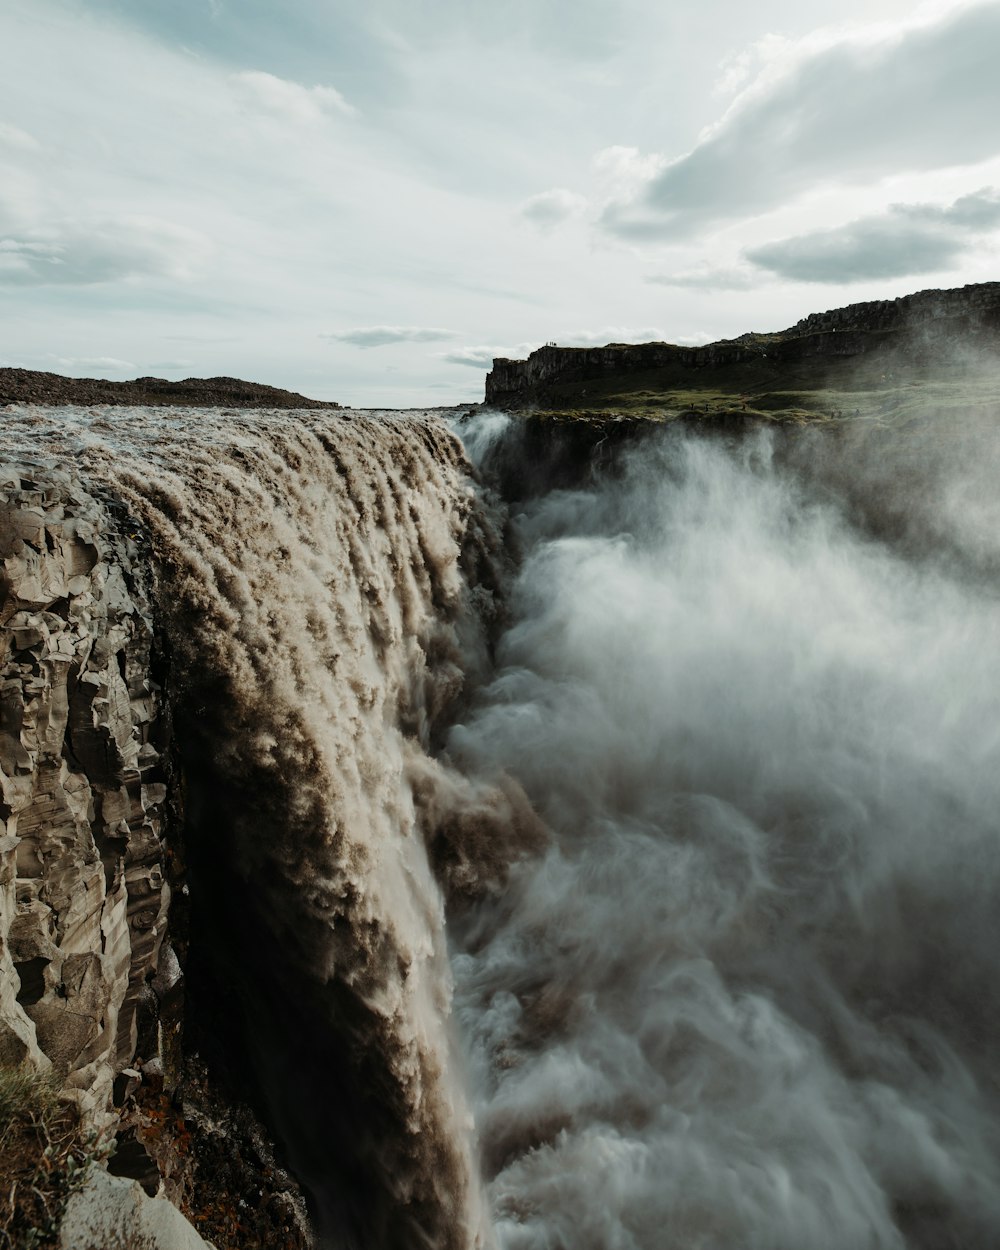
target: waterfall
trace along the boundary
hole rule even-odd
[[[939,457],[933,429],[904,449],[905,473],[893,472],[892,450],[791,434],[699,437],[674,429],[531,427],[492,412],[450,426],[433,414],[18,408],[4,414],[10,455],[76,475],[107,503],[155,569],[190,887],[188,972],[202,1044],[261,1102],[330,1247],[532,1250],[964,1250],[1000,1242],[1000,1110],[994,1040],[1000,1019],[998,895],[1000,548],[993,431],[967,443],[952,429]]]
[[[319,1224],[337,1245],[471,1247],[484,1236],[469,1112],[455,1073],[448,1027],[451,980],[444,946],[442,897],[429,866],[408,777],[419,770],[424,805],[433,802],[434,768],[420,765],[437,719],[463,688],[462,658],[477,630],[461,567],[483,540],[460,442],[434,417],[198,411],[24,409],[5,414],[9,451],[74,470],[121,504],[147,536],[158,573],[160,614],[171,652],[171,702],[182,771],[196,952],[229,1051],[223,1061],[238,1066],[242,1047],[295,1169],[312,1193]]]

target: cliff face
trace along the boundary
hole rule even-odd
[[[928,341],[1000,328],[1000,283],[987,283],[946,291],[926,291],[895,300],[863,303],[809,316],[785,332],[747,335],[690,349],[666,343],[616,344],[591,348],[573,348],[548,345],[533,352],[526,360],[495,359],[486,380],[486,404],[519,407],[544,401],[549,387],[618,375],[668,371],[680,382],[688,375],[687,385],[696,386],[712,371],[766,360],[778,370],[785,364],[807,360],[816,364],[858,356],[896,346],[926,352]]]
[[[6,1064],[28,1059],[38,1068],[52,1067],[85,1116],[99,1123],[107,1114],[114,1078],[135,1056],[143,993],[158,969],[170,895],[165,878],[161,812],[166,790],[156,741],[160,717],[159,690],[151,675],[152,628],[148,600],[133,538],[67,473],[47,469],[36,481],[31,465],[6,470],[0,480],[0,941],[0,1056]]]
[[[185,938],[169,882],[179,880],[181,787],[170,761],[169,712],[157,678],[165,668],[154,627],[153,566],[145,535],[120,505],[86,487],[73,471],[48,462],[7,462],[0,470],[0,1069],[25,1066],[50,1076],[61,1097],[76,1106],[82,1140],[97,1139],[110,1151],[109,1171],[162,1195],[196,1219],[217,1245],[304,1247],[310,1240],[302,1198],[294,1181],[278,1165],[257,1118],[182,1049],[185,982],[174,943]],[[149,1204],[138,1185],[98,1173],[88,1175],[85,1192],[99,1191],[82,1223],[72,1196],[60,1233],[64,1247],[99,1244],[109,1250],[172,1249],[206,1244],[167,1202]],[[246,1194],[254,1194],[255,1226],[251,1231],[240,1217]],[[15,1208],[13,1229],[0,1211],[0,1234],[25,1235]]]
[[[784,334],[789,335],[803,335],[827,331],[857,330],[866,332],[895,331],[931,326],[938,322],[957,319],[996,325],[1000,312],[1000,281],[943,290],[928,290],[891,300],[863,302],[820,313],[809,314]]]

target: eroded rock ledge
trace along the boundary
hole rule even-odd
[[[39,1067],[54,1066],[66,1089],[74,1092],[84,1116],[100,1118],[109,1104],[114,1077],[135,1055],[140,997],[158,967],[171,894],[164,875],[161,810],[166,791],[156,739],[161,693],[149,674],[153,631],[148,597],[136,564],[137,547],[127,531],[109,526],[107,511],[64,471],[17,466],[0,474],[0,819],[3,832],[0,940],[0,1054],[7,1063],[29,1058]]]
[[[182,904],[181,787],[170,762],[169,711],[158,679],[164,668],[154,618],[152,563],[142,533],[120,506],[83,484],[73,470],[45,462],[0,465],[0,1064],[49,1072],[89,1130],[117,1140],[108,1170],[139,1181],[146,1192],[171,1198],[218,1247],[307,1246],[310,1238],[301,1192],[279,1165],[261,1124],[182,1044],[185,1002],[183,920],[168,937],[173,893]]]

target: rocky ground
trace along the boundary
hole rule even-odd
[[[56,405],[133,405],[262,408],[339,408],[340,404],[314,400],[294,392],[228,377],[190,378],[174,382],[161,378],[145,377],[123,382],[84,378],[71,378],[55,374],[15,368],[0,368],[0,406],[12,403]]]

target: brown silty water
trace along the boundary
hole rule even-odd
[[[461,444],[435,416],[128,409],[22,409],[4,413],[8,456],[75,470],[88,488],[120,501],[148,535],[158,575],[160,607],[172,654],[170,669],[176,728],[186,780],[193,903],[203,941],[231,947],[209,958],[212,985],[232,999],[233,1038],[244,1032],[252,1070],[296,1169],[312,1191],[319,1226],[339,1244],[475,1246],[485,1239],[469,1110],[454,1076],[448,1025],[451,983],[443,937],[443,901],[431,870],[409,779],[419,775],[423,804],[430,807],[437,767],[426,755],[434,722],[461,690],[460,633],[475,629],[460,561],[485,533]]]

